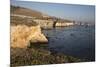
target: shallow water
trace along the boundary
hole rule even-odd
[[[55,52],[64,53],[64,54],[73,56],[78,58],[85,59],[89,61],[94,61],[95,59],[95,27],[93,26],[87,26],[89,27],[81,26],[73,26],[69,27],[59,27],[54,29],[48,30],[43,30],[43,33],[48,37],[49,41],[48,45],[50,50]]]

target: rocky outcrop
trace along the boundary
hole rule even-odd
[[[69,26],[71,26],[75,24],[72,22],[58,22],[54,25],[57,27]]]
[[[35,19],[33,20],[41,26],[41,28],[45,29],[49,29],[53,28],[54,21],[52,20],[39,19]]]
[[[11,47],[25,48],[28,48],[26,47],[30,46],[30,41],[31,41],[35,43],[44,43],[48,42],[48,41],[44,35],[45,34],[42,34],[41,30],[39,25],[35,26],[30,26],[30,27],[26,25],[18,25],[14,26],[11,26]]]

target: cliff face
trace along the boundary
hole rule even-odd
[[[57,22],[55,25],[55,26],[60,27],[67,26],[71,26],[75,24],[72,22],[64,22],[66,23],[61,22]]]
[[[52,20],[48,20],[38,19],[33,20],[38,23],[41,27],[41,28],[46,29],[54,28],[53,27],[54,21]]]
[[[36,25],[38,26],[31,26],[31,27],[24,25],[19,25],[15,26],[11,26],[11,47],[15,47],[24,48],[28,48],[26,47],[30,46],[30,42],[32,39],[32,42],[36,43],[39,42],[37,43],[41,42],[40,43],[48,42],[48,41],[44,35],[44,34],[41,33],[41,31],[40,26]]]

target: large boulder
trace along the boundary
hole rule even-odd
[[[28,48],[26,47],[30,46],[30,41],[34,42],[35,43],[39,43],[40,42],[41,43],[48,42],[47,38],[43,35],[45,34],[42,34],[41,29],[39,25],[35,26],[29,26],[31,27],[24,25],[19,25],[15,26],[11,26],[11,47],[25,48]]]

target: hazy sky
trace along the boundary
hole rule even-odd
[[[20,6],[28,8],[39,11],[43,13],[47,14],[51,16],[54,16],[62,18],[67,19],[78,21],[86,22],[93,23],[95,22],[95,6],[91,5],[92,6],[88,5],[79,5],[65,4],[59,4],[55,3],[57,4],[53,3],[45,3],[35,2],[31,1],[33,2],[27,1],[19,1],[11,0],[11,4],[13,5]]]

